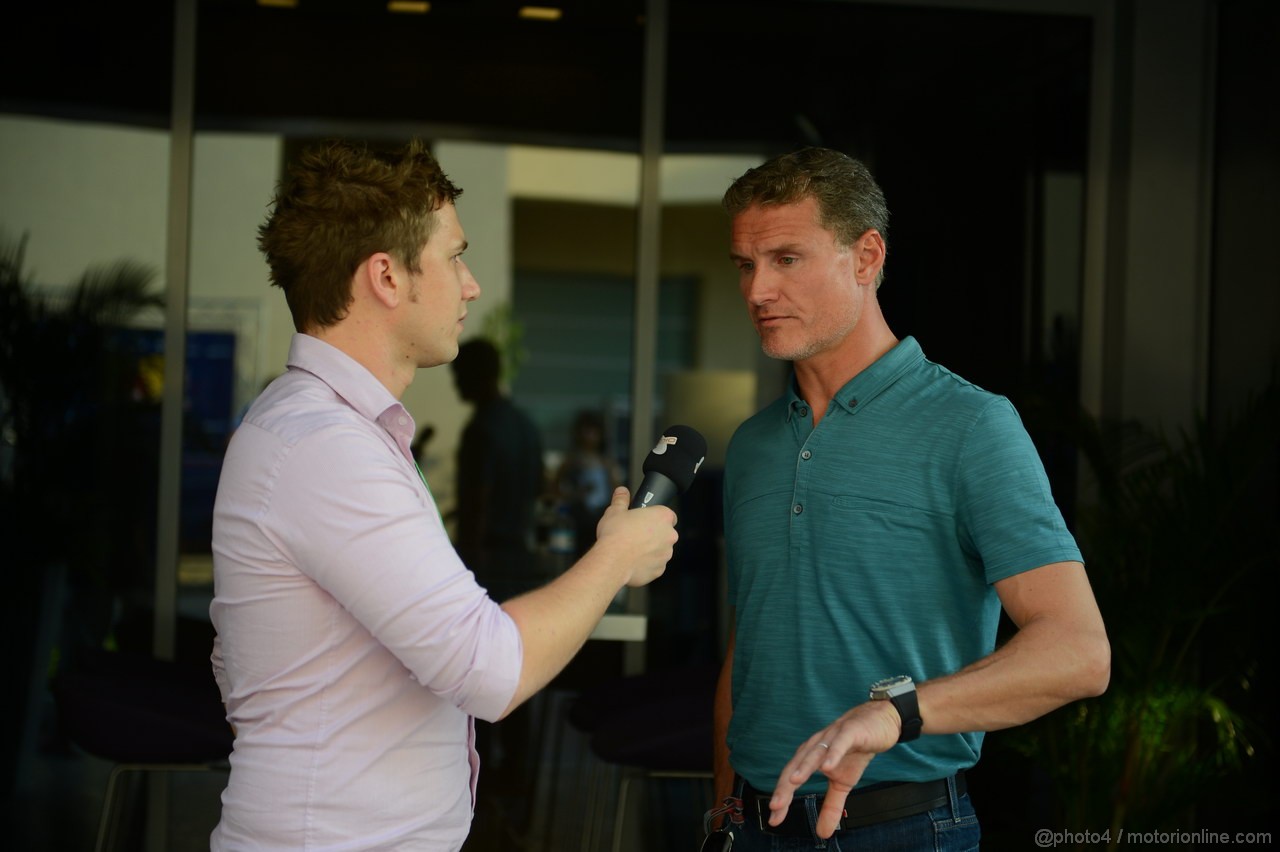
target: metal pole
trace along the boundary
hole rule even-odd
[[[170,157],[166,262],[165,356],[158,494],[156,569],[153,634],[153,651],[161,659],[173,659],[175,651],[177,566],[179,546],[180,494],[189,263],[196,35],[196,0],[175,0],[174,61],[171,114]]]
[[[648,0],[646,6],[644,72],[641,136],[641,159],[633,336],[631,441],[630,454],[630,482],[640,483],[642,464],[656,436],[652,434],[654,421],[653,396],[656,373],[656,351],[660,270],[661,185],[660,172],[664,133],[667,8],[666,0]],[[629,673],[643,670],[643,643],[627,643],[624,666]],[[628,597],[628,611],[642,614],[647,608],[647,595],[643,589],[634,589]]]

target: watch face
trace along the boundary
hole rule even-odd
[[[906,675],[890,677],[873,683],[870,688],[873,693],[879,692],[886,694],[898,687],[906,686],[913,683],[911,677]]]

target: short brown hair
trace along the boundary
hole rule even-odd
[[[330,141],[305,151],[278,186],[268,220],[259,229],[259,245],[270,267],[271,282],[283,290],[297,331],[330,326],[344,318],[352,299],[351,278],[361,263],[376,252],[386,252],[413,272],[419,272],[419,256],[436,226],[435,211],[459,197],[462,191],[451,183],[425,145],[417,140],[392,153],[371,152],[367,147],[343,141]]]
[[[793,204],[812,197],[818,205],[820,225],[833,233],[838,245],[850,247],[869,229],[876,229],[887,244],[889,212],[882,190],[865,164],[840,152],[829,149],[810,147],[776,157],[757,167],[750,169],[732,183],[722,200],[725,210],[734,217],[754,205]]]

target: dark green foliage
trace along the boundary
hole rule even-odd
[[[112,453],[113,410],[129,405],[129,394],[121,392],[122,370],[112,355],[111,333],[144,310],[162,305],[162,299],[150,288],[155,273],[138,263],[126,260],[90,268],[65,291],[37,288],[24,271],[25,237],[15,242],[0,234],[0,433],[4,440],[5,464],[0,467],[0,489],[15,527],[6,542],[21,564],[46,564],[67,560],[73,569],[92,562],[92,551],[102,540],[89,534],[96,518],[92,466],[99,455]]]
[[[1055,780],[1061,825],[1074,830],[1137,830],[1194,828],[1202,804],[1224,791],[1247,788],[1240,780],[1270,748],[1263,729],[1271,709],[1265,683],[1273,674],[1264,588],[1280,563],[1276,524],[1277,451],[1280,443],[1280,390],[1273,382],[1235,417],[1215,426],[1202,417],[1175,442],[1132,426],[1106,430],[1082,417],[1077,442],[1094,475],[1092,493],[1082,494],[1077,532],[1112,644],[1113,670],[1110,689],[1100,698],[1078,702],[1010,734],[1010,741],[1041,765]]]

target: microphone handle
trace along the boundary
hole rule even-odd
[[[663,474],[651,471],[645,474],[641,484],[634,494],[629,508],[633,509],[660,504],[673,507],[679,492],[675,483]]]

